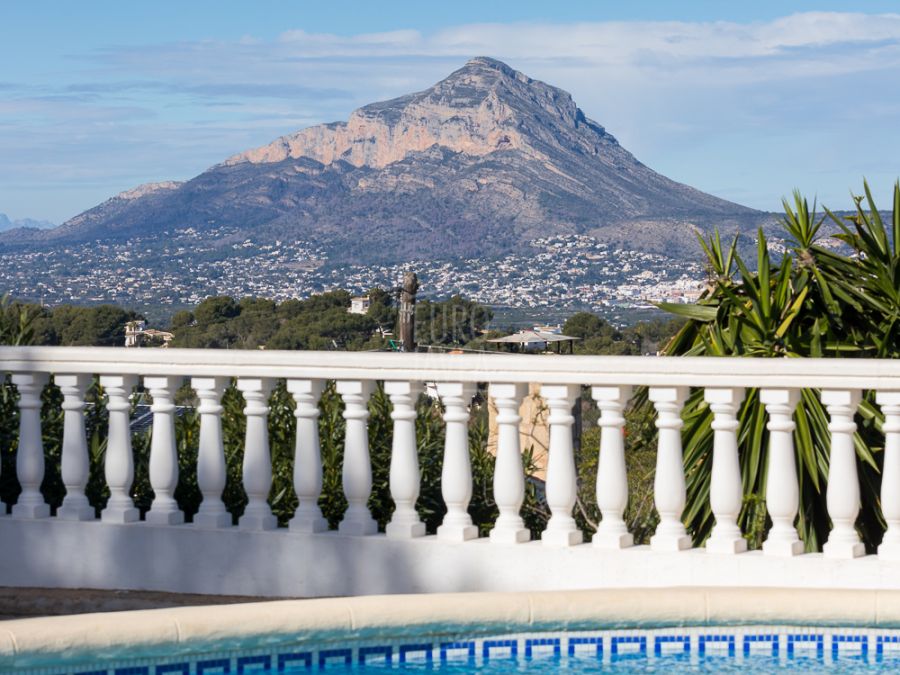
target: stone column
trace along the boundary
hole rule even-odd
[[[661,520],[655,534],[651,539],[651,549],[663,551],[678,551],[691,548],[692,543],[681,519],[686,501],[686,491],[680,430],[683,425],[680,414],[687,395],[687,387],[652,387],[649,391],[649,398],[653,402],[658,414],[656,422],[659,433],[656,473],[654,484],[654,499]]]
[[[853,436],[856,430],[854,416],[860,400],[860,392],[845,390],[822,390],[821,401],[826,407],[830,417],[829,430],[831,434],[831,443],[826,501],[829,514],[832,521],[832,529],[823,548],[824,557],[851,559],[865,555],[865,547],[855,529],[855,524],[860,508],[860,491]]]
[[[129,400],[133,389],[137,383],[137,377],[129,375],[102,375],[99,380],[108,398],[109,428],[105,464],[105,477],[111,494],[106,506],[101,513],[101,520],[106,523],[131,523],[139,520],[139,513],[130,494],[133,481],[134,466],[131,439],[130,419],[131,405]]]
[[[389,482],[392,497],[395,503],[395,510],[385,530],[388,538],[411,538],[423,536],[426,530],[425,525],[420,519],[415,507],[420,492],[420,474],[418,462],[416,432],[416,401],[421,389],[421,384],[404,381],[388,381],[383,385],[393,405],[392,418],[394,422]]]
[[[336,387],[345,404],[344,418],[346,422],[344,457],[342,471],[343,487],[348,504],[348,508],[339,526],[339,533],[349,535],[369,535],[377,533],[377,523],[372,517],[368,507],[368,501],[372,488],[372,477],[367,425],[369,415],[367,403],[373,389],[372,381],[337,381]]]
[[[738,453],[737,431],[739,424],[736,416],[744,396],[744,390],[740,388],[705,388],[704,396],[714,415],[712,426],[714,433],[714,443],[710,495],[711,508],[717,522],[706,544],[707,552],[729,554],[741,553],[747,550],[747,544],[737,523],[743,501],[743,486]]]
[[[876,396],[877,403],[880,405],[885,418],[883,429],[885,435],[884,458],[881,489],[881,506],[884,517],[887,522],[887,529],[878,550],[879,558],[886,560],[900,560],[900,391],[879,391]]]
[[[527,387],[522,384],[492,384],[489,388],[498,410],[497,420],[498,428],[497,454],[494,477],[494,498],[499,510],[499,515],[493,528],[490,533],[490,542],[511,544],[527,542],[530,538],[530,532],[524,526],[520,513],[525,494],[524,471],[519,443],[519,423],[521,419],[518,413],[519,406]]]
[[[298,507],[288,526],[292,532],[314,533],[328,530],[328,524],[323,515],[318,503],[322,488],[323,478],[318,423],[319,413],[318,402],[324,387],[324,382],[320,380],[288,380],[287,387],[292,394],[296,403],[295,415],[297,420],[294,472],[293,476],[294,488],[298,498]]]
[[[57,511],[57,517],[64,520],[94,520],[96,511],[89,503],[84,491],[89,478],[89,458],[86,435],[84,411],[86,405],[84,398],[91,381],[90,375],[66,374],[57,374],[54,378],[64,397],[62,408],[64,412],[64,425],[61,464],[62,479],[66,489],[66,495],[62,504]]]
[[[575,420],[571,411],[580,393],[580,387],[576,385],[542,385],[541,394],[547,400],[550,411],[549,419],[550,429],[550,444],[546,488],[546,499],[551,512],[551,517],[545,530],[542,535],[542,544],[549,546],[573,546],[583,542],[583,534],[577,526],[572,514],[577,498],[577,477],[574,456],[572,429]]]
[[[596,485],[596,496],[602,519],[592,539],[592,544],[596,547],[604,549],[619,549],[633,546],[633,537],[628,531],[623,516],[628,500],[628,485],[624,449],[624,433],[625,420],[623,414],[623,408],[631,393],[631,387],[627,386],[601,387],[592,387],[592,394],[600,410],[599,425],[601,429],[600,447]]]
[[[246,433],[242,472],[243,485],[248,497],[248,504],[238,522],[239,529],[257,531],[273,530],[278,526],[267,500],[272,484],[272,473],[268,434],[268,398],[273,386],[272,380],[263,378],[239,378],[237,384],[245,399]]]
[[[175,432],[175,406],[173,400],[175,390],[180,386],[181,378],[167,376],[163,377],[144,377],[144,383],[153,399],[151,410],[153,414],[150,459],[150,480],[155,496],[150,509],[146,515],[146,521],[153,524],[168,525],[182,524],[185,518],[174,497],[174,492],[177,486],[179,471]]]
[[[50,509],[40,490],[44,478],[45,466],[41,424],[41,394],[49,379],[47,373],[12,373],[12,383],[17,387],[19,394],[19,434],[16,461],[16,472],[22,489],[17,502],[12,508],[12,516],[16,518],[29,519],[44,518],[50,516]]]
[[[794,523],[799,507],[799,488],[793,439],[794,424],[793,413],[799,399],[799,389],[761,389],[760,398],[770,416],[767,427],[770,432],[766,490],[766,505],[773,524],[763,545],[763,554],[786,557],[802,554],[804,547],[797,534]]]
[[[226,509],[221,496],[226,486],[227,472],[223,443],[221,418],[223,410],[221,399],[229,379],[221,377],[194,377],[191,381],[192,387],[196,390],[200,403],[198,409],[200,424],[197,473],[198,477],[198,486],[202,495],[202,501],[198,510],[193,519],[195,527],[212,529],[232,526],[232,516]]]
[[[459,542],[478,538],[478,529],[473,523],[467,509],[472,496],[472,480],[468,429],[469,413],[467,408],[475,392],[475,385],[470,383],[437,383],[437,391],[445,407],[444,420],[446,424],[445,441],[441,481],[442,496],[447,507],[447,513],[437,531],[438,539]]]

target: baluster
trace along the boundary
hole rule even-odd
[[[372,480],[368,438],[367,422],[369,415],[367,403],[373,389],[372,381],[337,381],[336,388],[345,403],[344,418],[346,422],[344,457],[342,471],[343,487],[348,504],[348,508],[339,526],[339,533],[350,535],[369,535],[377,532],[377,523],[372,517],[368,507],[368,501],[372,487]]]
[[[129,523],[139,520],[139,513],[130,495],[134,470],[130,422],[131,405],[129,400],[132,390],[137,383],[137,377],[129,375],[102,375],[99,380],[108,398],[107,406],[109,421],[109,426],[105,464],[105,477],[110,493],[106,508],[101,512],[101,521],[108,523]]]
[[[174,497],[174,492],[178,482],[178,461],[175,431],[175,415],[176,407],[173,402],[174,391],[181,385],[181,378],[166,376],[162,377],[144,377],[144,386],[148,389],[153,401],[150,409],[153,414],[149,467],[150,483],[155,495],[150,509],[145,516],[146,522],[154,524],[173,525],[184,523],[184,517]]]
[[[580,394],[580,385],[541,385],[541,395],[547,402],[550,412],[548,419],[550,429],[549,454],[546,483],[546,499],[551,512],[551,517],[545,530],[542,535],[542,544],[549,546],[573,546],[583,542],[583,534],[577,526],[572,514],[577,498],[577,479],[573,446],[572,429],[575,419],[572,413],[572,409]]]
[[[876,399],[884,414],[885,420],[882,428],[885,435],[884,458],[881,489],[881,505],[884,517],[887,523],[887,529],[878,550],[879,558],[887,560],[900,560],[900,391],[881,391],[876,394]]]
[[[625,422],[623,415],[624,404],[631,395],[631,387],[625,386],[616,387],[592,387],[592,394],[600,410],[599,424],[601,431],[596,487],[597,502],[602,518],[592,539],[592,545],[604,549],[619,549],[633,546],[633,537],[628,531],[623,516],[628,501],[628,485],[624,449],[624,437],[623,433]]]
[[[202,498],[198,511],[194,516],[193,523],[197,528],[218,528],[227,527],[232,524],[232,515],[226,510],[222,497],[226,485],[227,471],[223,444],[221,415],[223,411],[221,399],[228,382],[227,378],[215,377],[193,377],[190,385],[195,389],[200,400],[198,411],[200,418],[200,426],[198,450],[197,479]]]
[[[391,494],[395,504],[395,510],[385,530],[389,538],[410,538],[424,536],[426,529],[424,523],[420,520],[415,507],[420,488],[420,476],[417,453],[416,428],[416,401],[421,389],[421,384],[404,381],[389,381],[384,384],[385,392],[389,395],[393,408],[391,416],[394,423],[389,481]]]
[[[654,484],[654,498],[660,521],[655,534],[651,539],[651,549],[663,551],[677,551],[691,548],[691,539],[687,534],[681,518],[686,502],[686,491],[680,430],[683,425],[680,415],[687,393],[687,387],[655,387],[649,389],[649,397],[658,412],[656,423],[659,433],[656,472]]]
[[[494,477],[494,498],[499,510],[499,515],[490,534],[491,541],[495,543],[520,543],[530,541],[530,532],[524,526],[520,513],[525,494],[524,473],[519,440],[519,424],[521,419],[518,413],[521,402],[526,392],[526,386],[522,384],[490,384],[490,392],[498,411],[496,419],[498,428],[497,437],[497,452]]]
[[[799,391],[795,389],[761,389],[760,398],[769,415],[768,429],[770,433],[766,488],[766,506],[773,524],[763,545],[763,554],[777,556],[794,556],[803,553],[803,544],[799,539],[794,524],[799,506],[799,489],[793,440],[794,423],[792,417],[799,398]]]
[[[855,524],[860,507],[860,492],[853,436],[856,430],[854,416],[860,400],[860,392],[845,390],[822,390],[821,401],[826,407],[830,418],[829,427],[831,443],[826,501],[832,528],[827,541],[823,547],[824,557],[850,559],[865,555],[865,547],[855,529]]]
[[[318,423],[319,413],[318,402],[324,387],[324,382],[320,380],[288,380],[287,387],[296,402],[295,416],[297,421],[293,481],[299,504],[296,511],[289,524],[290,531],[312,533],[325,531],[329,528],[318,503],[322,488],[323,480]]]
[[[269,410],[267,402],[274,383],[270,379],[260,378],[239,378],[236,385],[245,398],[246,433],[242,472],[242,479],[248,498],[248,504],[238,522],[239,529],[251,531],[262,531],[275,529],[278,523],[267,501],[272,482],[272,471],[268,437],[267,418]]]
[[[436,532],[439,539],[450,541],[464,541],[478,537],[478,529],[474,525],[467,509],[472,496],[472,482],[468,428],[469,414],[467,407],[475,392],[475,385],[470,383],[437,383],[436,388],[445,408],[444,419],[446,425],[444,453],[441,480],[442,496],[448,511]]]
[[[12,515],[17,518],[32,519],[48,517],[50,513],[49,505],[45,501],[40,489],[45,474],[45,466],[41,424],[41,394],[50,377],[45,373],[13,373],[11,382],[17,387],[19,394],[19,435],[16,462],[16,470],[22,490],[16,503],[12,508]]]
[[[64,412],[64,423],[61,464],[62,479],[66,489],[66,496],[57,511],[57,517],[66,520],[94,520],[96,511],[89,503],[85,493],[85,489],[89,476],[89,457],[87,445],[84,412],[86,406],[84,398],[92,378],[88,375],[60,374],[54,376],[55,384],[59,386],[64,397],[62,408]]]
[[[743,486],[738,453],[737,432],[739,425],[736,416],[744,396],[744,390],[740,388],[706,388],[704,396],[714,415],[712,426],[714,433],[714,443],[710,490],[710,502],[716,523],[706,545],[706,550],[713,553],[734,554],[747,551],[747,544],[737,523],[743,500]]]

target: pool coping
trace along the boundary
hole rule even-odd
[[[218,648],[239,649],[246,646],[304,640],[361,640],[374,635],[397,637],[425,630],[499,634],[538,629],[562,631],[607,628],[724,625],[782,624],[853,627],[900,627],[900,591],[763,588],[688,588],[680,587],[549,592],[469,593],[346,597],[327,599],[288,600],[156,609],[20,619],[0,621],[0,669],[32,668],[64,658],[114,657],[119,654],[197,653]]]

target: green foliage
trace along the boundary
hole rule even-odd
[[[796,192],[793,204],[786,201],[783,223],[791,248],[777,263],[770,258],[765,237],[759,232],[755,273],[738,255],[735,242],[725,248],[717,234],[702,243],[712,273],[708,289],[695,307],[681,313],[690,319],[665,348],[669,355],[770,357],[900,358],[900,241],[900,183],[894,187],[894,208],[890,232],[883,221],[866,184],[864,197],[856,197],[857,213],[846,220],[828,212],[849,252],[840,252],[817,241],[823,221]],[[825,497],[829,460],[828,416],[816,390],[804,390],[795,415],[794,441],[797,454],[802,506],[797,526],[808,550],[819,550],[830,529]],[[760,545],[767,525],[764,520],[768,435],[765,412],[756,389],[750,389],[740,409],[738,435],[745,501],[739,520],[752,546]],[[689,502],[683,516],[698,544],[708,536],[714,522],[708,499],[713,445],[712,414],[696,390],[685,405],[683,438]],[[883,532],[878,505],[883,443],[883,416],[874,404],[874,391],[865,393],[856,418],[857,430],[854,437],[862,490],[862,508],[856,525],[869,551],[877,547]],[[645,394],[640,403],[647,406]]]
[[[443,301],[419,300],[416,305],[416,336],[419,344],[434,345],[449,345],[462,346],[476,339],[490,322],[494,314],[489,308],[457,295]]]

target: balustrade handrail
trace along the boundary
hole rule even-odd
[[[188,349],[129,349],[122,347],[76,347],[30,346],[22,347],[0,347],[0,372],[33,372],[110,375],[263,377],[268,378],[450,382],[489,382],[604,385],[853,389],[900,391],[900,360],[864,359],[617,356],[478,354],[408,354],[361,352]]]

